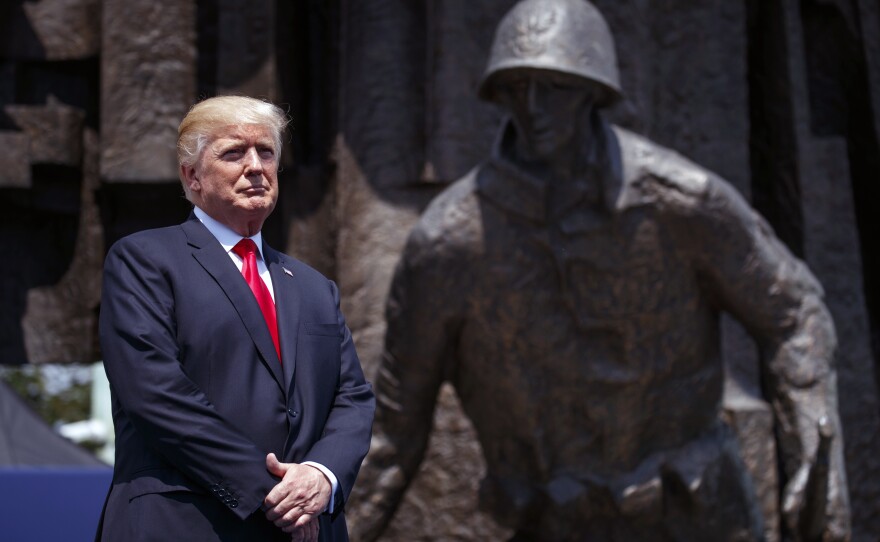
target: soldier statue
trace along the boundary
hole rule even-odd
[[[622,98],[613,39],[601,13],[585,0],[525,0],[515,5],[498,27],[478,94],[508,111],[490,158],[435,198],[411,234],[394,277],[388,303],[386,344],[376,383],[378,406],[372,450],[361,473],[365,499],[356,530],[365,540],[377,537],[393,514],[426,451],[438,389],[445,380],[452,383],[475,429],[488,467],[479,492],[481,508],[515,532],[513,540],[572,541],[762,541],[761,513],[733,431],[719,420],[724,380],[718,319],[723,311],[741,322],[758,343],[762,356],[762,385],[774,413],[783,474],[782,515],[790,537],[803,540],[849,540],[850,523],[833,360],[837,340],[819,282],[777,238],[768,225],[726,181],[673,152],[604,120],[601,110]]]

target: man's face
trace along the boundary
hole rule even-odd
[[[278,195],[277,169],[278,159],[271,131],[265,126],[247,124],[226,126],[215,131],[210,138],[196,164],[183,170],[192,201],[212,217],[236,230],[239,224],[257,221],[261,224],[274,208]]]
[[[498,102],[509,111],[520,138],[531,158],[545,160],[554,157],[558,151],[565,148],[572,143],[576,135],[581,114],[595,104],[595,94],[593,86],[582,78],[559,72],[522,69],[515,69],[497,75],[495,95]]]

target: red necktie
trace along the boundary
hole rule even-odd
[[[242,258],[242,267],[241,272],[250,288],[254,294],[263,314],[280,360],[281,357],[275,306],[269,290],[260,276],[256,261],[257,248],[252,239],[243,238],[231,249]]]

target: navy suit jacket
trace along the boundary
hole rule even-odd
[[[263,244],[263,254],[273,281],[282,358],[280,362],[256,299],[226,251],[194,215],[179,226],[139,232],[117,242],[106,257],[100,320],[100,334],[105,366],[111,386],[116,442],[116,465],[97,538],[109,541],[174,540],[290,540],[264,517],[261,501],[279,480],[266,472],[265,455],[273,451],[284,462],[316,461],[331,470],[339,480],[333,516],[320,515],[320,540],[348,540],[342,509],[369,446],[374,400],[370,385],[366,381],[340,308],[337,286],[312,268]]]

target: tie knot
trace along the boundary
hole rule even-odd
[[[243,259],[245,259],[247,255],[251,254],[255,255],[257,250],[255,244],[253,240],[249,238],[243,238],[232,249],[237,255]]]

